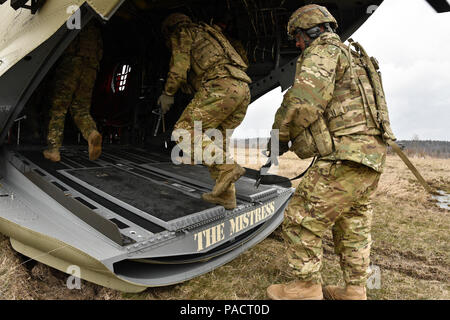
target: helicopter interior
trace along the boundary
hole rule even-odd
[[[214,23],[220,21],[226,21],[226,35],[240,41],[245,50],[249,64],[248,73],[253,81],[251,88],[253,101],[277,86],[287,87],[292,83],[296,57],[300,54],[285,32],[288,19],[293,10],[307,1],[275,0],[210,1],[172,1],[167,2],[137,1],[125,2],[108,23],[100,23],[103,37],[104,53],[96,80],[91,107],[91,113],[97,124],[106,145],[131,145],[170,150],[168,145],[173,145],[170,136],[173,127],[192,97],[181,92],[177,94],[174,107],[164,117],[160,116],[157,100],[162,91],[170,59],[170,51],[166,48],[160,27],[165,17],[172,12],[181,12],[187,14],[196,22]],[[45,145],[49,115],[48,87],[57,68],[53,67],[32,96],[13,127],[8,131],[7,144],[14,145]],[[358,5],[348,3],[338,6],[335,2],[323,3],[339,20],[343,38],[355,23],[351,16],[360,16],[366,8],[362,2]],[[68,113],[66,120],[64,139],[64,146],[86,144]]]

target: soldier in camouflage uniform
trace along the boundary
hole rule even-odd
[[[98,131],[95,123],[90,114],[90,108],[93,91],[101,58],[103,53],[103,47],[100,29],[96,26],[95,22],[90,22],[80,33],[65,51],[62,57],[58,62],[50,96],[51,105],[49,126],[47,139],[48,143],[48,149],[44,151],[44,157],[54,162],[59,162],[61,158],[59,150],[63,143],[64,127],[67,112],[69,109],[76,124],[83,136],[88,142],[89,148],[89,156],[90,160],[95,160],[100,157],[101,151],[102,137]]]
[[[372,211],[370,197],[376,189],[385,163],[387,147],[385,142],[386,132],[390,132],[386,108],[381,122],[374,111],[377,107],[374,92],[361,54],[344,45],[334,31],[338,24],[326,8],[316,5],[308,5],[299,9],[291,16],[288,26],[288,33],[295,37],[302,54],[298,61],[294,86],[285,94],[282,105],[276,114],[273,128],[279,130],[280,153],[286,152],[288,141],[292,142],[291,150],[303,158],[318,156],[317,160],[300,183],[287,209],[282,229],[285,241],[288,245],[287,255],[289,264],[298,280],[285,284],[272,285],[266,290],[270,299],[323,299],[323,295],[329,299],[366,299],[366,283],[369,273]],[[340,256],[340,263],[346,287],[327,286],[322,290],[321,283],[322,255],[322,238],[328,229],[332,229],[336,253]],[[388,129],[384,131],[380,122]]]
[[[174,103],[174,96],[178,90],[187,83],[194,89],[195,95],[175,125],[174,130],[183,129],[191,134],[191,140],[195,140],[194,133],[195,122],[199,121],[202,125],[202,134],[211,129],[219,129],[225,141],[227,129],[231,130],[237,127],[243,120],[251,99],[248,85],[251,81],[244,71],[247,66],[222,33],[216,29],[204,23],[198,24],[193,23],[189,17],[180,13],[175,13],[168,16],[162,26],[162,31],[172,52],[169,71],[165,85],[164,91],[158,101],[165,114]],[[245,173],[244,169],[233,161],[227,151],[227,141],[215,143],[222,156],[211,164],[203,159],[203,163],[208,166],[211,176],[216,183],[212,192],[201,196],[206,201],[221,205],[228,209],[236,208],[236,200],[234,183]],[[202,151],[212,145],[212,140],[203,138],[201,144]],[[201,141],[192,141],[191,152],[191,164],[194,157],[195,147]]]

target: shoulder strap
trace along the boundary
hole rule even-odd
[[[326,39],[322,39],[322,41],[318,44],[326,44],[333,45],[340,48],[342,52],[347,58],[349,62],[350,73],[351,79],[351,87],[353,91],[357,91],[358,89],[356,78],[354,70],[353,56],[352,55],[351,46],[347,46],[341,41],[337,39],[329,38],[324,38]]]
[[[375,95],[376,104],[377,110],[375,110],[374,118],[381,128],[383,132],[383,139],[395,141],[396,139],[390,126],[390,122],[389,117],[385,95],[383,87],[380,73],[378,69],[378,63],[374,64],[377,60],[375,58],[371,58],[360,44],[349,39],[350,44],[357,50],[361,57],[371,82]]]

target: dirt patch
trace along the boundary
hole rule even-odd
[[[407,252],[403,252],[386,248],[374,248],[372,251],[372,262],[383,269],[393,270],[418,279],[429,280],[434,280],[442,282],[447,282],[450,277],[450,269],[442,260],[440,264],[430,262],[431,259],[425,256],[420,256],[408,251]],[[436,259],[432,259],[436,261]]]

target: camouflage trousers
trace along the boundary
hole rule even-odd
[[[323,253],[322,240],[325,232],[331,228],[333,236],[335,251],[339,256],[345,282],[350,285],[365,285],[369,275],[372,211],[370,197],[376,189],[381,174],[372,169],[363,165],[349,161],[329,161],[319,160],[308,172],[299,185],[287,208],[285,220],[283,224],[283,237],[288,245],[287,253],[289,265],[293,269],[293,273],[301,280],[308,281],[321,282],[322,257]]]
[[[201,147],[201,154],[214,143],[216,148],[222,155],[221,163],[234,163],[228,151],[229,142],[226,133],[227,130],[233,130],[240,125],[244,118],[249,104],[251,100],[250,91],[247,83],[233,78],[219,78],[205,83],[196,94],[175,125],[174,130],[179,129],[187,130],[191,135],[191,162],[194,158],[194,154],[196,146]],[[224,140],[218,141],[210,139],[203,134],[211,129],[217,129],[221,134]],[[221,164],[207,164],[203,158],[202,163],[208,166],[214,180],[217,176]],[[195,122],[201,122],[202,128],[202,137],[195,137],[194,132],[195,126]],[[201,142],[196,138],[202,138]]]
[[[55,149],[59,149],[62,145],[63,141],[64,127],[66,115],[69,109],[75,123],[86,140],[93,131],[97,129],[96,125],[90,114],[90,108],[94,86],[97,75],[97,66],[88,60],[81,57],[65,56],[60,62],[57,69],[50,98],[51,105],[47,141],[50,148]]]

